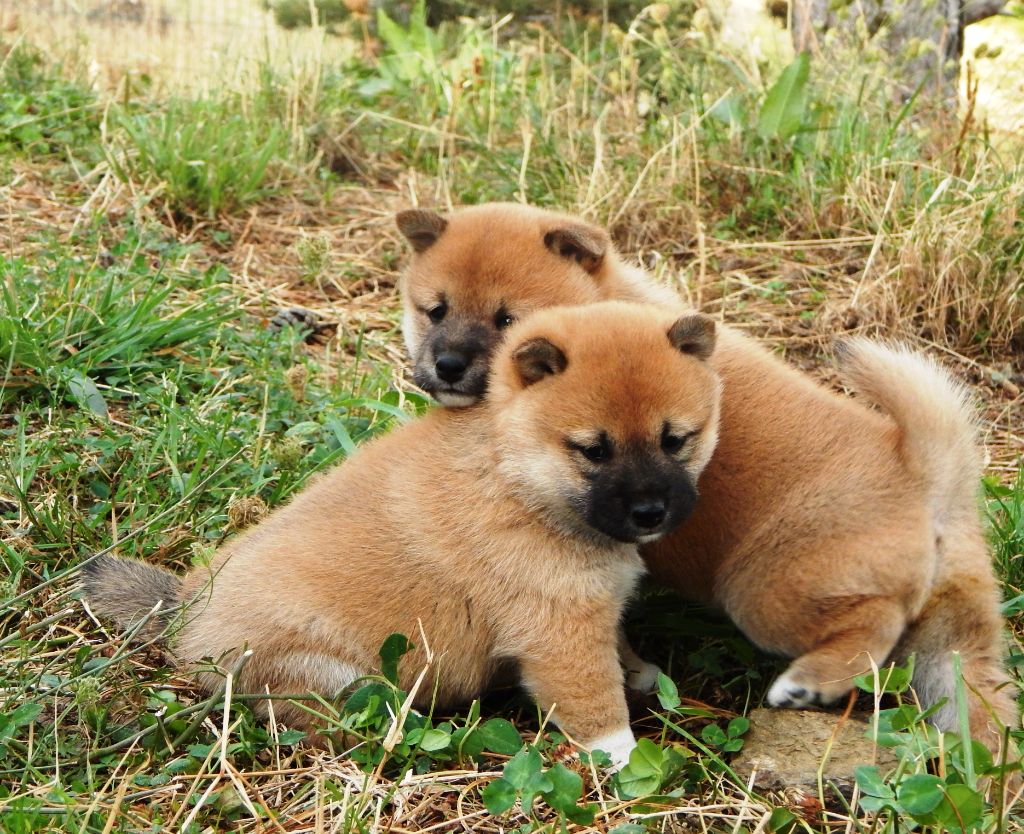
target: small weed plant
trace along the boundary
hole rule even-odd
[[[107,156],[111,167],[121,179],[146,184],[172,211],[212,218],[223,212],[239,210],[274,191],[274,167],[288,156],[287,138],[278,126],[254,120],[230,101],[206,100],[195,101],[173,100],[158,111],[124,113],[118,123],[124,137],[120,152],[112,152]]]
[[[102,105],[93,91],[76,80],[63,77],[59,67],[51,67],[39,51],[26,45],[19,45],[5,55],[0,51],[0,153],[6,151],[31,158],[43,158],[51,156],[82,156],[87,163],[95,157],[101,118]]]

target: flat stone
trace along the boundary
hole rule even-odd
[[[889,749],[875,746],[869,735],[869,714],[853,713],[844,720],[840,713],[819,711],[758,708],[749,714],[750,725],[741,754],[731,763],[735,772],[748,784],[752,773],[756,772],[754,786],[761,791],[807,792],[817,794],[818,774],[821,769],[823,786],[831,782],[844,796],[849,797],[854,785],[856,766],[877,764],[884,770],[895,766],[896,760]]]

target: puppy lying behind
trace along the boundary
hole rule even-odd
[[[925,356],[863,340],[851,341],[839,355],[846,382],[882,410],[827,391],[735,331],[722,327],[711,363],[723,381],[720,442],[700,482],[701,499],[693,516],[672,534],[641,549],[652,574],[687,597],[718,605],[762,649],[796,659],[767,692],[770,705],[796,707],[832,703],[850,692],[852,676],[916,652],[914,687],[926,705],[947,701],[932,719],[943,730],[957,731],[951,652],[961,651],[969,692],[972,735],[997,750],[1003,725],[1020,726],[1005,666],[998,589],[984,538],[976,495],[982,467],[966,392]],[[542,307],[620,298],[678,306],[679,298],[618,258],[605,231],[572,217],[520,205],[492,204],[462,209],[447,219],[425,209],[401,212],[396,221],[415,252],[402,280],[405,334],[418,384],[446,405],[465,405],[483,396],[489,359],[511,322]]]
[[[389,634],[424,635],[436,659],[439,703],[460,702],[479,695],[501,666],[515,665],[523,683],[566,733],[588,747],[604,749],[620,767],[635,744],[628,720],[617,642],[619,616],[643,569],[636,542],[655,540],[680,523],[694,509],[695,483],[716,442],[719,383],[706,361],[715,343],[714,322],[702,314],[675,315],[651,306],[611,302],[585,308],[545,310],[514,328],[494,359],[488,395],[477,408],[435,411],[374,441],[220,550],[211,568],[200,568],[183,577],[130,560],[104,556],[84,569],[85,597],[96,612],[128,624],[163,599],[165,606],[190,601],[172,649],[184,665],[210,658],[230,668],[244,646],[253,651],[237,686],[250,693],[312,691],[333,697],[360,676],[378,671],[377,649]],[[402,684],[407,690],[427,659],[420,644],[402,668]],[[309,724],[306,712],[288,705],[276,715],[295,726]],[[221,675],[205,671],[200,681],[211,692],[220,685]],[[418,707],[428,706],[434,692],[423,686]]]

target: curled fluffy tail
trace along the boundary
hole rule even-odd
[[[952,652],[961,653],[966,686],[971,735],[996,751],[1001,746],[1003,725],[1020,726],[1013,689],[1004,666],[1005,647],[999,604],[999,592],[980,519],[978,489],[983,465],[976,438],[975,418],[967,390],[932,360],[903,346],[855,338],[840,345],[838,353],[842,374],[849,385],[888,413],[898,426],[900,455],[909,473],[922,484],[931,512],[937,562],[929,595],[918,618],[908,626],[897,654],[917,656],[913,685],[924,704],[945,703],[931,719],[939,728],[950,732],[959,730],[956,707],[957,683],[953,670]]]
[[[172,572],[139,561],[104,555],[86,564],[81,571],[85,600],[96,614],[113,620],[124,627],[131,627],[145,621],[139,632],[139,636],[156,637],[167,627],[181,598],[181,579]]]
[[[982,467],[976,436],[975,417],[967,389],[930,358],[903,345],[890,344],[859,338],[841,342],[837,348],[841,374],[850,387],[873,402],[892,417],[899,427],[901,454],[908,471],[923,483],[936,524],[940,529],[949,519],[967,511],[976,515],[976,498]]]

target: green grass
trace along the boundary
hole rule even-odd
[[[991,537],[994,547],[996,564],[1011,594],[1024,592],[1024,469],[1019,469],[1015,481],[1007,486],[991,479],[986,481]],[[1018,606],[1017,612],[1024,611],[1024,606]]]
[[[252,118],[231,101],[191,101],[175,100],[166,103],[159,111],[121,114],[119,125],[124,137],[121,152],[113,151],[108,158],[115,173],[126,182],[136,181],[149,188],[173,211],[186,215],[190,213],[212,218],[223,212],[238,210],[274,192],[273,165],[283,160],[287,153],[287,138],[279,126]]]
[[[182,705],[164,668],[142,673],[133,663],[139,652],[122,648],[109,657],[95,647],[44,629],[22,639],[17,627],[71,606],[75,566],[80,560],[118,541],[118,550],[179,568],[203,557],[231,530],[231,500],[255,497],[278,504],[320,467],[332,464],[365,437],[387,426],[398,401],[386,389],[385,376],[358,371],[346,358],[330,382],[323,380],[329,368],[308,365],[295,330],[269,331],[256,319],[238,315],[238,300],[223,269],[196,270],[184,266],[189,249],[153,235],[128,233],[103,261],[84,261],[57,239],[32,260],[0,258],[0,274],[4,275],[0,347],[5,371],[0,389],[0,490],[4,537],[0,545],[3,574],[4,694],[0,699],[1,802],[45,781],[57,757],[67,766],[60,793],[22,801],[4,812],[5,831],[34,830],[43,823],[99,831],[106,817],[83,810],[121,756],[118,752],[84,761],[88,751],[115,746],[138,727],[155,726],[154,710],[164,709],[174,733],[183,728],[169,719]],[[160,784],[160,773],[177,773],[153,736],[139,747],[140,755],[154,757],[154,771],[134,777],[135,788]],[[251,761],[271,743],[268,734],[246,717],[236,761]],[[24,716],[38,718],[43,707],[48,711],[26,742]],[[95,247],[95,236],[75,241],[75,249]]]
[[[378,28],[381,56],[295,72],[264,65],[248,88],[165,100],[106,98],[29,52],[8,53],[0,101],[0,169],[31,178],[60,204],[89,207],[71,223],[54,222],[42,203],[12,202],[0,265],[0,822],[3,832],[185,830],[316,830],[318,814],[341,831],[366,832],[431,797],[397,828],[412,830],[468,814],[467,827],[521,803],[501,824],[509,830],[556,832],[587,823],[628,834],[659,823],[627,815],[686,805],[716,806],[715,830],[808,830],[780,798],[752,795],[729,771],[749,713],[778,669],[721,618],[650,588],[627,624],[642,651],[671,673],[637,727],[650,741],[615,784],[559,763],[560,736],[518,694],[501,691],[454,715],[408,715],[401,743],[384,743],[403,696],[384,678],[338,705],[304,701],[363,743],[354,759],[318,758],[252,716],[240,698],[225,709],[194,691],[157,646],[131,644],[86,618],[75,597],[78,565],[107,549],[182,571],[203,559],[240,524],[239,501],[279,505],[317,471],[342,459],[367,437],[424,408],[424,401],[393,386],[399,315],[388,286],[365,307],[358,296],[392,271],[398,250],[385,223],[398,187],[428,202],[518,199],[580,211],[610,225],[627,253],[660,251],[694,297],[763,333],[779,327],[793,341],[831,335],[830,310],[853,301],[861,318],[968,352],[982,368],[1008,362],[1022,333],[1023,189],[1019,161],[994,154],[978,131],[962,136],[922,100],[893,105],[876,67],[836,80],[816,66],[790,97],[688,34],[682,4],[666,20],[644,17],[630,33],[585,17],[561,20],[558,33],[462,21],[431,30],[414,18]],[[983,753],[929,733],[896,674],[878,721],[886,743],[902,757],[898,771],[861,770],[860,832],[950,827],[952,818],[980,816],[973,830],[1021,831],[1021,819],[980,803],[972,777],[989,769]],[[1014,633],[1024,627],[1024,477],[986,482],[994,553]],[[340,331],[312,349],[298,331],[265,326],[285,289],[332,313]],[[455,774],[402,801],[397,779],[440,770]],[[347,295],[329,282],[334,270],[373,278]],[[337,167],[330,151],[341,143],[359,170]],[[385,660],[399,663],[400,645],[391,644]]]
[[[41,52],[26,46],[21,46],[0,57],[0,151],[34,157],[60,155],[95,157],[98,148],[96,144],[101,118],[101,105],[96,95],[78,80],[62,78],[59,67],[50,66]]]
[[[991,480],[986,481],[991,538],[997,570],[1005,582],[1003,612],[1014,624],[1024,623],[1024,469],[1018,469],[1015,481],[1007,486]],[[1024,653],[1017,643],[1011,650],[1010,663],[1019,673],[1024,667]]]
[[[126,240],[108,252],[114,263],[107,267],[55,253],[25,261],[0,259],[6,282],[0,307],[0,357],[6,367],[2,399],[12,424],[3,431],[17,452],[1,461],[4,493],[17,496],[33,531],[21,544],[52,549],[72,545],[66,534],[74,530],[79,554],[104,545],[116,506],[116,523],[129,531],[170,502],[190,500],[154,534],[160,537],[179,524],[192,528],[191,540],[217,537],[195,518],[184,519],[205,501],[234,494],[257,495],[278,503],[301,478],[377,427],[358,395],[383,393],[384,375],[357,378],[343,368],[335,385],[324,388],[313,374],[298,400],[286,377],[296,367],[305,367],[294,330],[274,332],[238,316],[238,301],[222,268],[199,272],[178,266],[188,248],[144,237]],[[197,484],[227,458],[235,462],[195,496]],[[274,454],[287,437],[300,444],[283,457]],[[40,506],[30,496],[52,498]],[[30,434],[42,443],[28,444]]]

